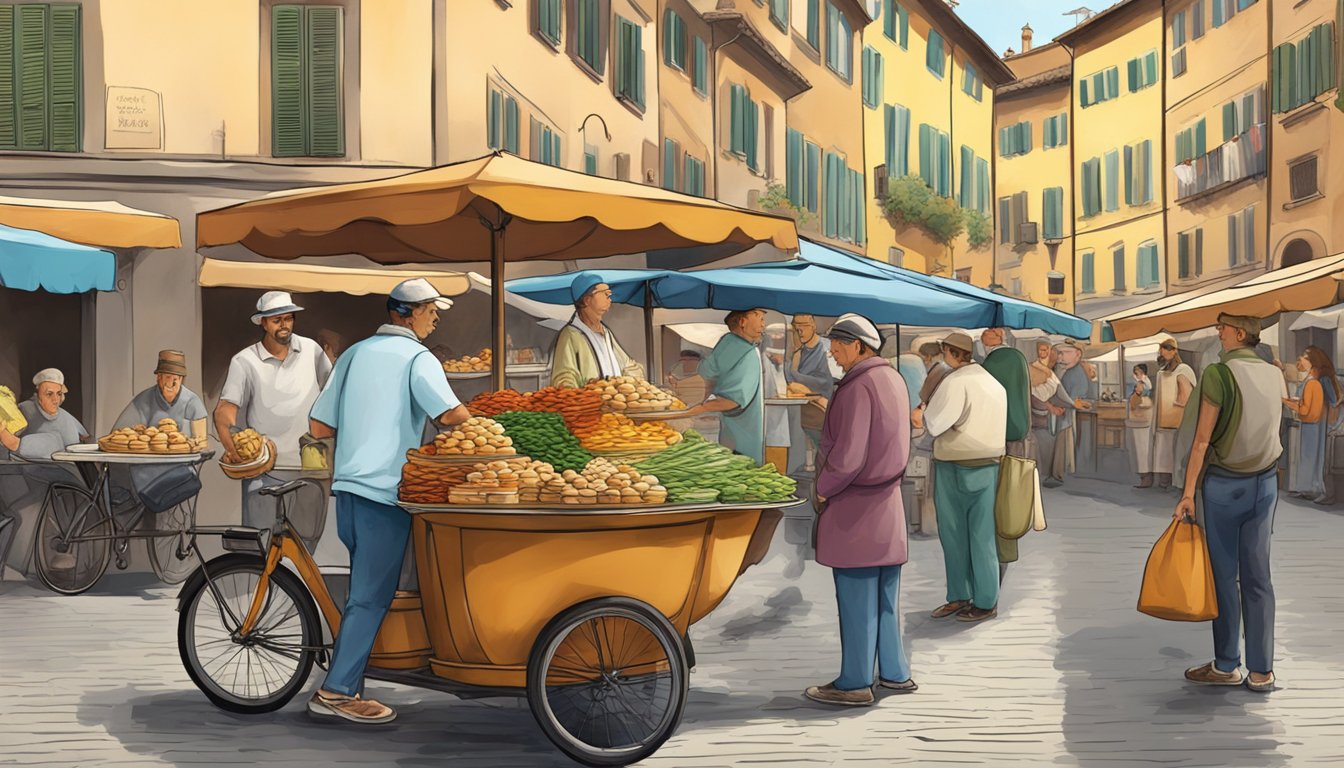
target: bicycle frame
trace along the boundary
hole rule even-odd
[[[281,530],[272,536],[266,554],[266,562],[247,614],[242,619],[239,632],[244,637],[253,630],[266,598],[271,575],[285,558],[293,563],[301,579],[313,597],[327,622],[333,637],[339,632],[341,613],[330,593],[317,564],[286,515]],[[213,591],[214,587],[207,572],[206,577]]]

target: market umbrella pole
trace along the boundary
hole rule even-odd
[[[655,372],[654,331],[653,315],[654,309],[654,301],[651,289],[646,286],[644,306],[644,331],[646,347],[646,359],[647,363],[646,376],[651,383],[658,384],[661,380],[659,372]]]
[[[479,217],[482,225],[490,230],[491,294],[491,318],[492,322],[491,343],[492,362],[491,371],[491,386],[496,391],[501,391],[506,388],[507,338],[505,323],[505,293],[506,267],[504,243],[504,232],[513,216],[497,209],[498,223],[483,215]]]

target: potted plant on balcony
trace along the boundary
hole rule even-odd
[[[817,231],[817,216],[808,210],[795,206],[789,197],[787,187],[783,184],[776,182],[768,182],[764,191],[756,200],[756,206],[764,212],[791,218],[797,223],[799,229],[811,232]]]
[[[954,200],[935,194],[919,176],[911,175],[889,181],[886,198],[882,201],[882,209],[895,229],[901,229],[912,226],[919,229],[935,242],[947,248],[950,258],[952,243],[966,230],[967,220],[962,210]],[[930,273],[938,273],[947,268],[941,261],[935,261],[929,268]]]

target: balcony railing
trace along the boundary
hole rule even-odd
[[[1244,132],[1202,156],[1176,166],[1174,170],[1177,181],[1177,200],[1180,201],[1233,184],[1248,178],[1265,175],[1267,170],[1266,159],[1266,125],[1262,123],[1252,126]]]

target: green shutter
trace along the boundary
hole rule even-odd
[[[1141,75],[1138,59],[1130,59],[1127,63],[1127,78],[1128,88],[1130,92],[1135,92],[1140,89]]]
[[[502,145],[502,115],[503,111],[501,94],[492,89],[489,91],[488,108],[487,141],[487,146],[492,149],[499,149]]]
[[[1095,254],[1092,252],[1087,252],[1082,255],[1082,291],[1085,293],[1091,293],[1095,291],[1094,271],[1094,264]]]
[[[272,154],[277,157],[292,157],[305,155],[306,150],[306,106],[304,96],[304,38],[303,7],[294,5],[278,5],[273,7],[271,36],[272,100]]]
[[[891,105],[884,105],[884,161],[889,178],[896,178],[895,168],[896,142],[896,108]]]
[[[750,169],[754,171],[759,170],[758,156],[759,126],[759,105],[748,97],[746,101],[747,110],[746,135],[747,163]]]
[[[851,170],[850,172],[853,192],[852,197],[854,212],[854,235],[856,244],[866,244],[866,215],[864,174],[860,172]]]
[[[806,173],[804,182],[807,201],[807,210],[812,213],[818,213],[820,208],[819,191],[818,187],[821,168],[821,151],[819,145],[806,141],[806,160],[805,167]]]
[[[909,109],[898,105],[897,109],[896,160],[898,176],[902,177],[909,175],[908,149],[910,140],[910,130],[911,114]]]
[[[1223,136],[1223,142],[1229,142],[1234,136],[1238,135],[1237,116],[1236,106],[1235,102],[1229,102],[1223,106],[1222,114]]]
[[[944,74],[945,59],[942,36],[935,30],[930,29],[926,54],[926,67],[938,77],[942,78]]]
[[[815,49],[820,49],[820,13],[819,4],[822,0],[802,0],[807,3],[806,20],[806,38],[809,44]]]
[[[999,238],[1001,243],[1008,244],[1013,242],[1010,231],[1010,222],[1011,202],[1009,197],[1001,197],[998,201]]]
[[[745,154],[745,116],[743,108],[743,87],[733,83],[730,87],[730,126],[729,149],[731,153]]]
[[[786,131],[786,190],[791,204],[796,208],[802,209],[803,205],[803,186],[802,182],[803,156],[804,152],[803,147],[804,140],[801,133],[789,127]]]
[[[1202,118],[1195,126],[1194,143],[1194,154],[1195,158],[1202,157],[1207,154],[1206,133],[1206,120]]]
[[[1080,106],[1083,108],[1088,108],[1091,104],[1089,94],[1089,81],[1086,79],[1082,79],[1078,82],[1079,100]]]
[[[17,7],[18,15],[17,53],[19,104],[19,148],[26,150],[46,150],[48,146],[48,63],[46,39],[47,33],[47,7],[42,5],[21,5]]]
[[[14,5],[0,5],[0,149],[17,149],[17,105],[14,81],[15,28]]]
[[[1136,203],[1135,199],[1134,178],[1133,174],[1134,162],[1134,149],[1130,146],[1124,146],[1124,179],[1124,197],[1126,205],[1133,205]]]
[[[830,153],[826,153],[824,157],[824,184],[822,192],[824,197],[823,232],[825,236],[834,238],[838,235],[837,219],[839,198],[835,175],[835,157]]]
[[[963,144],[960,148],[960,188],[958,192],[958,200],[960,207],[969,208],[973,206],[974,176],[974,152],[967,146]]]
[[[307,42],[307,86],[310,145],[308,155],[315,156],[344,156],[343,103],[341,68],[342,22],[343,8],[310,5],[306,10]]]
[[[894,4],[893,0],[883,0],[883,5],[881,10],[884,34],[893,42],[897,41],[896,24],[897,20],[894,8]]]
[[[665,139],[663,150],[663,171],[662,188],[669,190],[676,190],[676,167],[675,144],[671,139]]]
[[[936,174],[934,173],[933,156],[937,153],[932,150],[931,127],[926,124],[921,124],[919,128],[919,144],[920,176],[930,189],[936,189]]]
[[[75,152],[80,150],[82,142],[81,100],[81,48],[80,5],[53,5],[50,9],[50,135],[49,150]]]
[[[519,154],[519,111],[517,101],[511,97],[506,97],[505,104],[505,127],[504,148],[508,151]]]
[[[709,74],[708,69],[708,58],[707,45],[704,39],[697,36],[694,42],[694,87],[700,93],[705,95],[708,91]]]
[[[1105,207],[1107,211],[1113,211],[1119,209],[1119,185],[1120,181],[1119,164],[1119,151],[1112,151],[1105,154]]]
[[[938,132],[939,163],[939,194],[944,197],[951,197],[952,193],[951,186],[951,165],[952,161],[950,149],[950,135],[945,132]]]

